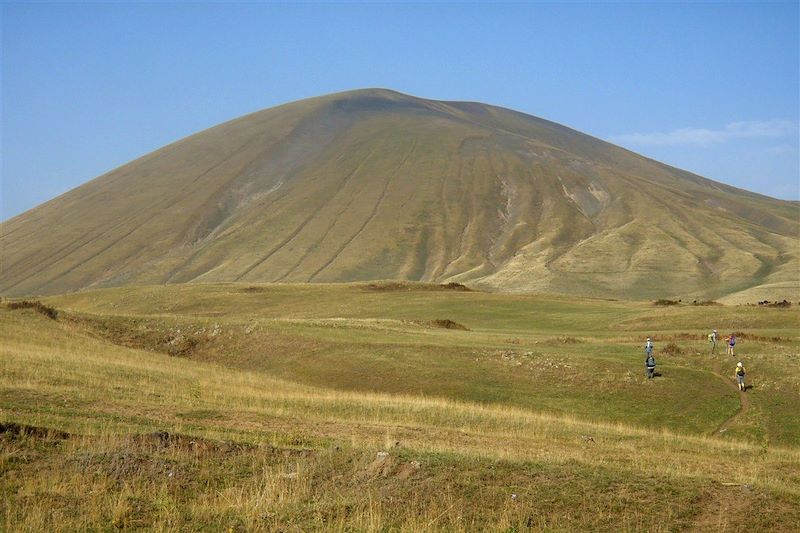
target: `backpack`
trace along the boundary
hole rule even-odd
[[[745,372],[744,367],[737,367],[737,369],[736,374],[739,376],[744,376],[745,374]]]

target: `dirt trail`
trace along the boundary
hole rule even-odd
[[[690,530],[699,532],[714,531],[722,532],[729,531],[743,531],[747,515],[752,503],[751,485],[731,483],[727,486],[723,485],[712,489],[703,502],[698,504],[699,511]],[[712,373],[720,379],[728,386],[737,392],[739,396],[740,406],[736,413],[727,419],[713,431],[713,435],[718,435],[726,430],[741,416],[749,410],[750,406],[747,394],[740,391],[731,376],[726,378],[727,373],[723,369],[723,365],[729,365],[732,372],[733,366],[731,359],[715,357],[712,361]]]
[[[737,419],[749,410],[750,405],[748,396],[746,392],[739,391],[738,387],[734,382],[732,378],[726,378],[725,373],[722,369],[722,362],[719,357],[714,357],[712,364],[712,373],[718,377],[730,387],[736,391],[739,396],[740,406],[736,413],[726,420],[718,427],[714,430],[713,434],[718,434],[723,432],[729,428]],[[732,369],[734,363],[730,363]],[[726,358],[725,363],[729,362]]]
[[[713,487],[702,503],[697,506],[702,508],[695,518],[691,531],[705,532],[714,531],[718,532],[737,531],[742,531],[746,530],[747,516],[753,503],[752,488],[746,484],[740,485]]]

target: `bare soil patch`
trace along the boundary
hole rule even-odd
[[[247,293],[259,293],[266,292],[267,288],[266,287],[258,286],[249,286],[241,289],[240,288],[240,292]]]

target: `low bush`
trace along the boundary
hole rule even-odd
[[[399,281],[379,281],[366,284],[364,288],[371,291],[384,291],[388,292],[397,291],[441,291],[445,290],[464,291],[470,291],[473,290],[460,283],[452,282],[439,284]]]
[[[471,291],[471,289],[464,285],[460,283],[454,282],[450,282],[448,283],[440,284],[441,288],[449,290],[466,291]]]
[[[680,300],[659,299],[655,301],[654,300],[654,305],[659,306],[668,306],[677,305],[682,302]]]
[[[171,339],[167,344],[166,348],[168,355],[175,357],[189,357],[198,345],[200,343],[196,338],[187,336],[180,335]]]
[[[408,291],[413,290],[411,285],[403,282],[397,282],[389,281],[387,282],[380,282],[370,283],[365,286],[366,290],[377,291]]]
[[[791,338],[787,337],[773,336],[765,336],[738,331],[734,333],[739,340],[750,340],[760,342],[769,342],[782,343],[791,342]]]
[[[37,312],[44,315],[53,320],[57,320],[58,316],[58,310],[50,306],[43,304],[39,300],[34,301],[24,300],[22,301],[12,302],[8,304],[8,308],[13,310],[24,309],[33,309]]]
[[[423,321],[412,321],[415,323],[424,326],[429,327],[458,330],[469,331],[469,328],[468,328],[462,324],[456,322],[449,319],[433,319],[435,320]]]
[[[668,355],[679,355],[683,354],[683,350],[676,344],[671,342],[662,348],[661,353]]]
[[[780,308],[789,307],[793,304],[789,301],[785,299],[779,302],[771,302],[767,300],[757,302],[759,306],[773,308]]]

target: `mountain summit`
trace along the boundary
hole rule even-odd
[[[328,282],[389,279],[468,283],[488,288],[638,298],[682,296],[702,298],[779,296],[798,287],[799,204],[743,191],[668,166],[549,121],[490,105],[422,99],[387,90],[367,89],[302,100],[251,114],[188,137],[114,170],[4,223],[0,240],[0,295],[64,292],[84,288],[122,285],[230,281],[253,282]]]

